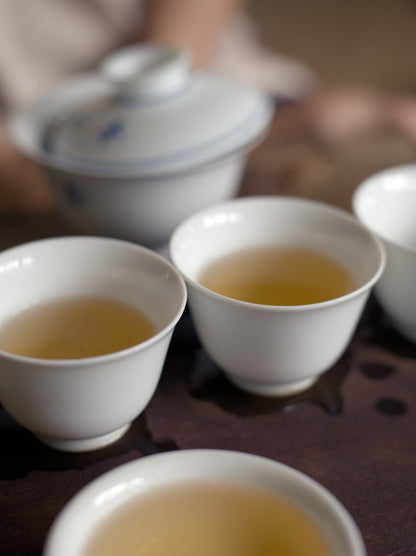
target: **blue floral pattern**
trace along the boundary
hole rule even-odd
[[[73,181],[67,181],[63,183],[62,188],[64,196],[69,205],[74,208],[77,208],[81,206],[83,202],[82,196],[77,186]]]
[[[98,135],[98,143],[106,143],[120,136],[124,131],[124,124],[119,120],[115,120],[106,124],[100,131]]]

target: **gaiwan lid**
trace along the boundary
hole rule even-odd
[[[69,118],[52,123],[45,136],[44,147],[57,160],[71,170],[102,175],[152,176],[186,171],[252,147],[262,136],[271,120],[273,107],[268,97],[253,88],[212,74],[190,71],[190,57],[183,52],[146,44],[123,49],[105,59],[100,69],[102,77],[112,85],[104,92],[78,105]]]

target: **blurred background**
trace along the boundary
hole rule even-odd
[[[416,0],[250,0],[249,10],[257,24],[263,41],[279,53],[297,57],[314,69],[326,84],[367,84],[395,91],[416,91],[416,71],[415,62],[416,40]]]
[[[351,99],[345,91],[369,88],[375,96],[366,98],[366,110],[376,104],[378,94],[396,97],[409,97],[413,101],[416,90],[416,67],[413,59],[416,49],[416,2],[412,0],[250,0],[249,9],[264,44],[279,54],[297,58],[318,74],[323,90],[340,89],[330,121],[330,134],[323,138],[318,134],[288,133],[288,124],[278,111],[276,129],[259,151],[255,151],[249,165],[249,180],[255,183],[259,193],[285,193],[325,199],[330,203],[349,208],[353,191],[360,181],[372,173],[387,167],[416,161],[415,137],[411,135],[416,127],[416,113],[413,108],[401,118],[413,130],[410,135],[390,128],[376,127],[338,140],[336,134],[331,136],[333,124],[335,130],[344,116],[348,121],[350,109],[354,118],[360,118],[361,107],[357,107],[357,97]],[[244,185],[243,192],[252,193],[251,186]]]
[[[349,208],[352,192],[359,182],[373,172],[393,165],[416,161],[416,67],[414,60],[416,49],[416,0],[247,0],[247,8],[262,48],[282,62],[283,72],[277,71],[277,81],[285,83],[295,80],[285,65],[291,60],[298,61],[302,68],[315,74],[319,80],[319,90],[324,93],[317,103],[298,103],[295,112],[278,103],[275,123],[272,132],[250,158],[245,179],[241,190],[242,194],[265,193],[291,194],[324,199],[331,203]],[[48,31],[40,48],[59,78],[60,60],[58,54],[49,44],[49,33],[61,44],[60,54],[83,58],[85,50],[79,34],[89,14],[84,12],[79,20],[71,17],[83,4],[82,0],[66,3],[64,27],[68,42],[73,38],[73,29],[77,29],[76,45],[62,40],[60,27],[54,30],[49,18],[39,14],[35,3],[4,0],[0,4],[0,16],[4,29],[2,40],[7,43],[8,34],[21,35],[23,45],[27,47],[31,28],[46,26]],[[32,167],[22,166],[19,159],[10,158],[0,131],[0,210],[48,210],[51,206],[50,196],[43,179]],[[0,50],[0,70],[5,65],[13,74],[16,67],[26,76],[26,86],[21,89],[23,95],[41,73],[29,58],[24,66],[2,46]],[[243,35],[237,55],[239,70],[258,71],[263,77],[268,75],[268,65],[259,70],[258,57],[251,58],[244,50],[249,42]],[[404,107],[399,114],[402,129],[383,123],[386,119],[386,99],[404,99]],[[116,28],[124,6],[137,4],[132,0],[92,0],[92,6],[106,5]],[[131,17],[125,24],[133,35],[137,32],[137,18]],[[53,17],[57,3],[50,0],[45,3]],[[91,51],[89,61],[95,67],[99,52]],[[9,29],[8,23],[11,10],[15,31]],[[10,99],[14,101],[16,96],[11,88]],[[270,70],[269,81],[276,81]]]

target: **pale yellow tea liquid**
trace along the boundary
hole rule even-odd
[[[314,556],[330,556],[330,550],[321,532],[308,516],[293,504],[268,492],[241,485],[197,483],[192,485],[169,487],[147,494],[127,504],[100,525],[82,552],[82,556]]]
[[[325,301],[342,296],[354,290],[355,286],[354,280],[350,273],[340,264],[321,254],[307,249],[286,247],[256,248],[230,254],[214,262],[205,269],[198,278],[200,284],[215,292],[228,297],[252,303],[283,306],[311,304]]]
[[[0,349],[15,354],[28,357],[52,359],[73,359],[97,356],[129,348],[151,337],[156,332],[153,324],[142,312],[121,302],[98,297],[73,298],[57,299],[33,306],[18,313],[9,319],[0,329]]]

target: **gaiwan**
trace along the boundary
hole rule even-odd
[[[178,223],[192,213],[208,205],[234,196],[238,190],[247,155],[264,137],[273,115],[273,104],[268,97],[256,89],[213,74],[191,71],[188,53],[144,44],[120,50],[106,58],[95,72],[75,76],[52,91],[44,98],[13,115],[10,121],[10,132],[18,148],[46,169],[61,214],[71,226],[81,232],[108,235],[128,239],[153,247],[163,246]]]

